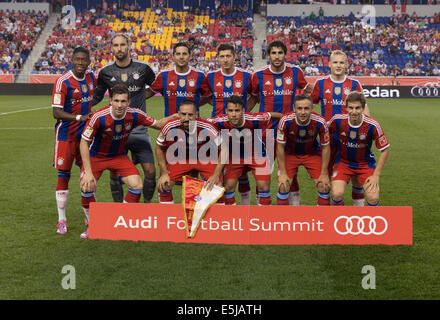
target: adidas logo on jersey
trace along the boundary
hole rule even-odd
[[[330,93],[332,92],[328,89],[324,92],[326,93]]]
[[[168,84],[171,86],[175,86],[175,83],[173,81]]]
[[[75,88],[74,93],[79,93],[80,92],[77,88],[76,90]]]
[[[215,85],[218,87],[222,86],[223,85],[219,82]]]
[[[268,81],[264,84],[267,85],[271,85],[271,83],[272,82]]]
[[[115,77],[113,77],[109,80],[112,81],[116,81]]]

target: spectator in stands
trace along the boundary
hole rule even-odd
[[[322,7],[319,7],[318,16],[319,14],[319,19],[322,20],[324,19],[324,11]]]

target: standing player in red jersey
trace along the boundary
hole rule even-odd
[[[95,87],[95,79],[93,73],[87,71],[90,61],[89,51],[83,47],[78,47],[73,50],[72,61],[73,69],[60,76],[56,81],[53,89],[52,102],[53,117],[57,120],[55,127],[55,144],[53,161],[53,165],[58,171],[58,180],[56,188],[56,200],[58,212],[58,217],[57,234],[67,234],[66,204],[68,199],[69,191],[68,185],[70,180],[72,166],[75,160],[77,165],[81,166],[81,160],[79,146],[81,135],[86,122],[89,118],[92,106],[92,100]]]
[[[99,71],[98,79],[93,101],[93,106],[102,101],[107,90],[119,83],[126,85],[130,91],[130,106],[141,110],[146,113],[145,87],[151,85],[155,78],[155,74],[148,64],[131,58],[130,51],[131,42],[129,37],[122,33],[117,33],[112,38],[110,42],[111,50],[115,60],[109,63]],[[147,203],[151,202],[156,188],[156,171],[150,138],[147,129],[143,126],[133,129],[127,142],[126,146],[130,151],[132,160],[135,165],[139,164],[144,174],[143,187],[143,200]],[[110,173],[110,189],[114,202],[123,202],[124,190],[117,177]]]
[[[255,104],[256,96],[251,95],[251,82],[252,76],[251,72],[242,69],[235,66],[236,54],[233,44],[223,43],[217,47],[217,59],[220,65],[220,69],[208,73],[202,85],[205,92],[212,97],[211,103],[213,107],[212,117],[226,115],[227,99],[233,95],[240,96],[244,104],[244,111],[247,110],[246,105],[249,96],[250,103],[253,107]],[[250,185],[246,171],[239,179],[239,191],[242,205],[250,205]]]
[[[297,173],[299,166],[303,165],[307,170],[311,178],[313,179],[318,191],[317,205],[330,205],[330,184],[328,174],[328,165],[330,154],[330,138],[329,133],[325,119],[313,111],[313,104],[311,98],[306,94],[301,94],[295,97],[294,108],[294,112],[284,115],[279,122],[277,130],[277,158],[279,167],[277,205],[289,205],[288,199],[290,187],[293,177]],[[317,138],[319,135],[319,143]]]
[[[354,91],[363,92],[360,82],[352,78],[345,76],[348,69],[348,60],[346,54],[340,50],[336,50],[331,53],[329,62],[330,70],[330,75],[320,79],[315,82],[311,96],[314,104],[320,103],[321,107],[321,114],[328,122],[334,115],[339,114],[346,113],[345,99],[349,93]],[[352,180],[352,196],[353,206],[364,206],[364,191],[361,185],[354,176]],[[329,174],[331,177],[337,149],[337,143],[331,138],[331,154],[329,166]],[[367,105],[363,113],[369,115],[369,110]]]
[[[270,189],[271,169],[274,158],[269,156],[266,151],[266,146],[264,141],[264,137],[272,119],[280,119],[283,114],[274,112],[256,113],[246,113],[243,101],[241,97],[233,95],[227,99],[226,115],[222,115],[209,119],[222,133],[223,139],[228,138],[229,160],[224,168],[225,205],[235,205],[235,189],[239,178],[243,172],[251,170],[257,183],[258,205],[271,205],[271,200]]]
[[[175,45],[173,49],[173,53],[174,67],[160,72],[153,83],[146,91],[146,97],[147,99],[151,97],[156,93],[160,93],[163,95],[165,108],[164,115],[167,116],[178,112],[181,102],[185,100],[191,100],[195,102],[198,112],[200,104],[200,101],[202,97],[207,95],[202,87],[205,76],[203,72],[195,70],[188,65],[191,58],[191,49],[187,43],[180,42]]]
[[[307,93],[311,93],[311,88],[305,79],[303,71],[297,66],[292,65],[285,62],[287,51],[287,46],[281,41],[277,40],[270,43],[267,48],[267,53],[270,61],[270,65],[255,72],[252,77],[252,95],[259,97],[260,108],[260,112],[277,112],[285,114],[291,112],[293,107],[295,96],[297,90],[303,90]],[[289,203],[292,205],[299,205],[300,200],[299,187],[296,175],[291,185],[291,191],[289,195]],[[276,130],[278,121],[273,121],[272,125],[272,129]],[[248,110],[250,111],[256,105],[249,105]]]
[[[123,202],[139,202],[142,192],[143,185],[141,177],[136,167],[127,155],[126,143],[132,130],[139,126],[144,126],[159,130],[169,118],[165,118],[157,121],[147,115],[139,109],[129,107],[130,100],[128,87],[123,84],[116,84],[110,91],[110,105],[95,112],[87,123],[87,125],[82,135],[80,146],[81,156],[83,160],[83,165],[81,175],[81,187],[82,205],[88,219],[89,203],[95,201],[95,194],[97,182],[104,170],[109,170],[113,173],[121,177],[122,182],[128,186],[128,191]],[[88,228],[81,236],[81,238],[88,238]]]
[[[160,171],[160,177],[158,181],[158,190],[160,203],[174,203],[172,189],[176,182],[181,181],[184,175],[188,175],[194,171],[200,174],[203,179],[207,180],[208,189],[215,185],[221,185],[221,175],[223,168],[220,151],[221,139],[220,132],[208,121],[197,116],[197,108],[195,102],[190,100],[185,100],[180,105],[177,118],[169,120],[162,128],[156,140],[156,155]],[[224,203],[224,196],[217,202]],[[205,152],[201,153],[202,147]]]
[[[345,99],[347,114],[340,114],[333,116],[329,123],[329,130],[331,135],[335,135],[339,141],[338,148],[332,178],[332,201],[333,205],[344,205],[344,196],[345,188],[351,177],[355,176],[365,190],[365,196],[368,206],[377,206],[379,203],[379,178],[390,152],[388,139],[377,121],[364,113],[366,104],[366,100],[363,93],[356,92],[352,92]],[[371,151],[371,146],[374,141],[377,148],[381,152],[376,166],[376,161],[374,155]]]

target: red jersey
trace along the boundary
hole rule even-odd
[[[330,134],[335,135],[339,140],[337,153],[335,163],[343,162],[348,163],[349,167],[354,168],[358,168],[362,165],[368,165],[369,168],[375,168],[375,157],[371,150],[372,142],[375,142],[377,149],[381,151],[389,147],[389,142],[379,123],[374,119],[364,114],[361,124],[357,126],[352,126],[349,122],[349,118],[348,114],[339,114],[341,115],[336,115],[329,121],[329,128]]]
[[[221,145],[221,137],[220,133],[207,119],[197,118],[194,122],[190,123],[190,132],[187,132],[184,128],[179,118],[175,118],[166,122],[157,136],[156,143],[166,151],[171,147],[175,147],[174,152],[174,160],[179,161],[186,161],[190,159],[198,160],[198,151],[209,141],[213,141],[217,147]],[[167,164],[170,160],[167,156]],[[184,149],[185,154],[182,153]],[[219,159],[217,156],[215,160]],[[197,157],[196,159],[193,156]]]
[[[260,96],[260,112],[277,112],[286,114],[293,110],[294,99],[297,89],[302,90],[306,88],[308,84],[305,79],[303,71],[299,67],[286,63],[283,71],[277,73],[272,71],[270,66],[267,66],[254,73],[252,77],[252,94]],[[273,129],[276,127],[277,121],[274,121]]]
[[[140,109],[128,107],[124,116],[118,119],[113,116],[111,112],[111,105],[110,105],[95,112],[92,117],[88,120],[86,128],[82,134],[82,138],[88,141],[92,141],[90,147],[90,157],[104,157],[108,158],[127,153],[125,146],[130,132],[137,126],[151,126],[155,124],[155,119],[148,116],[142,111]]]
[[[161,93],[164,97],[165,111],[165,117],[177,113],[181,102],[187,99],[194,101],[198,110],[200,102],[200,97],[208,95],[208,93],[204,92],[202,88],[202,83],[205,77],[204,73],[191,68],[185,74],[181,74],[175,71],[175,67],[164,71],[160,72],[156,79],[150,87],[153,91]]]
[[[354,91],[363,92],[360,82],[349,77],[345,77],[343,81],[336,81],[332,80],[331,76],[326,76],[326,77],[316,80],[311,96],[314,104],[321,103],[321,115],[328,121],[336,114],[346,113],[345,99],[348,94]]]
[[[244,159],[249,158],[246,149],[250,152],[251,157],[266,157],[266,147],[265,138],[266,134],[265,129],[269,128],[269,125],[271,121],[271,115],[268,111],[264,113],[244,113],[243,124],[237,128],[232,126],[227,116],[223,115],[208,119],[208,121],[212,122],[222,133],[223,138],[227,138],[232,137],[229,141],[229,157],[231,161],[233,157],[238,158],[236,154],[232,154],[235,150],[233,144],[234,138],[238,138],[239,146],[239,158]],[[246,137],[245,130],[249,130],[250,135]],[[253,133],[256,130],[261,130],[258,134]],[[257,149],[255,148],[258,143],[261,147]],[[235,136],[233,129],[238,130]],[[247,143],[251,145],[246,148]]]
[[[202,85],[204,91],[209,95],[213,95],[212,101],[213,107],[212,117],[214,117],[225,114],[226,110],[226,101],[230,96],[235,95],[241,97],[243,101],[245,109],[246,110],[247,97],[251,92],[252,78],[251,73],[240,68],[235,68],[235,71],[230,75],[224,75],[221,69],[208,73]]]
[[[91,112],[94,89],[95,89],[95,78],[92,72],[86,72],[83,79],[79,79],[74,75],[72,71],[68,71],[57,79],[53,87],[52,102],[52,108],[61,108],[66,112],[76,115],[86,115]],[[85,126],[85,122],[75,121],[66,121],[58,120],[55,126],[56,139],[59,141],[81,141],[81,134]]]
[[[317,155],[320,151],[320,145],[327,145],[330,141],[329,131],[325,119],[318,114],[314,112],[311,113],[309,122],[304,125],[299,124],[297,121],[295,112],[291,112],[280,119],[277,129],[277,142],[285,145],[285,153],[291,155]],[[317,138],[319,135],[319,143]]]

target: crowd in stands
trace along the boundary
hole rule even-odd
[[[253,55],[252,42],[255,36],[253,32],[253,18],[243,10],[229,16],[231,9],[222,5],[210,13],[208,9],[202,10],[196,7],[188,7],[184,15],[176,13],[170,16],[162,1],[155,1],[152,9],[157,17],[153,28],[144,27],[141,15],[123,14],[129,12],[135,12],[138,8],[132,4],[125,3],[120,9],[116,3],[108,5],[105,1],[102,5],[82,13],[77,13],[76,20],[76,29],[69,29],[59,20],[47,44],[46,49],[34,66],[32,73],[43,74],[53,74],[62,73],[71,68],[70,59],[74,47],[80,45],[88,48],[91,53],[91,70],[97,71],[112,59],[110,47],[110,40],[116,32],[123,32],[131,37],[132,43],[131,51],[133,58],[148,57],[145,61],[151,64],[155,71],[172,67],[172,53],[171,46],[167,48],[161,48],[152,44],[151,37],[156,36],[162,36],[166,28],[173,27],[173,36],[175,42],[188,41],[193,49],[193,57],[189,64],[200,70],[206,72],[217,69],[218,65],[214,55],[207,55],[208,52],[215,52],[219,42],[233,42],[237,49],[238,64],[243,68],[251,69],[253,65]],[[209,15],[212,19],[214,13],[214,23],[202,23],[197,17]],[[116,21],[127,26],[120,29],[114,29],[109,26]],[[97,33],[97,29],[105,31]]]
[[[80,45],[88,48],[91,53],[91,69],[96,72],[113,59],[110,48],[110,40],[116,32],[124,32],[132,38],[132,57],[148,62],[156,72],[173,66],[171,46],[161,47],[152,41],[153,37],[165,34],[167,29],[172,28],[173,43],[187,40],[193,48],[193,57],[190,64],[201,71],[207,72],[219,68],[214,54],[219,43],[231,42],[236,45],[238,56],[237,64],[243,68],[253,70],[253,44],[255,27],[253,18],[246,7],[229,7],[219,1],[214,8],[185,7],[185,12],[170,12],[164,0],[155,0],[151,9],[155,14],[154,27],[146,27],[141,14],[126,14],[140,9],[138,5],[126,3],[120,6],[115,2],[100,4],[76,15],[76,29],[68,28],[59,20],[40,58],[35,64],[32,73],[43,74],[61,74],[71,68],[70,59],[74,47]],[[440,76],[440,12],[430,17],[418,17],[415,13],[389,17],[377,17],[375,26],[364,26],[359,12],[346,16],[325,17],[321,7],[320,12],[294,17],[267,17],[267,43],[275,39],[282,39],[288,46],[287,61],[298,64],[308,76],[319,76],[329,73],[328,58],[331,50],[340,49],[346,52],[349,58],[349,74],[356,76],[396,76],[401,75]],[[46,13],[0,11],[0,73],[16,73],[22,66],[48,18]],[[124,27],[115,28],[115,21]]]
[[[47,21],[48,17],[47,13],[31,11],[25,12],[4,10],[6,11],[0,11],[0,74],[15,74],[21,69],[43,28]]]
[[[285,40],[292,54],[288,53],[288,59],[302,67],[306,74],[311,76],[328,74],[329,69],[327,65],[329,53],[333,50],[339,49],[345,51],[348,56],[349,66],[349,74],[357,76],[363,75],[372,76],[396,76],[401,75],[422,76],[439,75],[440,61],[440,13],[430,17],[419,17],[415,14],[387,17],[377,17],[375,26],[364,26],[360,13],[352,14],[347,17],[323,17],[312,14],[308,16],[304,15],[292,18],[269,17],[267,25],[268,43],[274,39]]]

